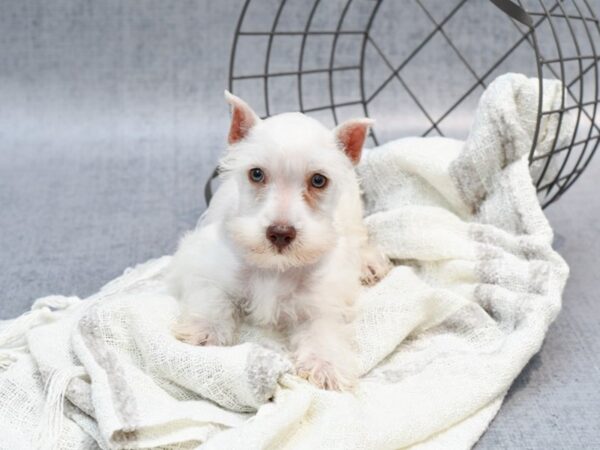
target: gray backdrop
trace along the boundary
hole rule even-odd
[[[179,234],[192,227],[205,206],[202,197],[203,184],[215,163],[226,136],[228,116],[222,93],[227,84],[229,50],[242,1],[156,0],[0,0],[0,292],[0,318],[9,318],[24,312],[34,298],[52,293],[89,295],[129,266],[174,251]],[[600,164],[596,161],[561,201],[546,210],[558,236],[557,247],[571,265],[571,277],[565,293],[563,312],[551,329],[542,351],[531,361],[508,394],[506,403],[477,448],[518,448],[537,449],[600,448],[600,360],[598,356],[600,300],[597,293],[600,246],[600,205],[595,182],[600,176]],[[493,36],[495,16],[485,1],[472,0],[486,11],[486,26]],[[432,25],[421,15],[412,23],[415,30]],[[432,54],[419,64],[424,68],[445,56]],[[467,32],[464,42],[476,42],[481,36]],[[260,55],[248,50],[248,63]],[[599,0],[588,0],[599,11]],[[443,101],[443,88],[435,96]]]

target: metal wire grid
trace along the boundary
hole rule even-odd
[[[444,27],[462,10],[469,0],[457,0],[453,6],[441,19],[437,19],[426,0],[413,0],[434,27],[399,63],[394,64],[371,31],[383,0],[364,0],[356,11],[349,12],[360,0],[345,0],[332,29],[323,29],[313,26],[323,1],[302,2],[310,8],[306,21],[295,25],[296,29],[280,29],[280,19],[292,0],[279,0],[269,5],[276,9],[271,26],[264,28],[261,23],[250,23],[247,13],[253,0],[246,0],[239,17],[230,58],[229,89],[237,93],[237,83],[252,80],[261,82],[265,117],[273,114],[274,97],[270,84],[275,79],[289,80],[294,77],[297,97],[285,109],[311,113],[328,112],[336,125],[340,120],[340,110],[349,107],[359,107],[365,116],[370,116],[370,106],[395,79],[426,119],[427,126],[421,134],[426,137],[435,134],[445,136],[441,124],[450,116],[479,88],[484,89],[496,70],[520,47],[528,45],[537,76],[540,80],[539,89],[543,90],[541,79],[546,76],[563,80],[561,108],[543,112],[540,94],[535,135],[529,157],[531,163],[541,167],[534,181],[544,207],[556,200],[574,183],[588,165],[600,142],[600,129],[597,119],[597,110],[600,99],[598,75],[600,60],[594,42],[600,42],[600,24],[587,0],[556,1],[533,0],[527,1],[489,0],[508,16],[514,25],[514,32],[518,39],[483,71],[476,69],[465,52],[460,50]],[[405,80],[402,73],[436,36],[440,36],[474,79],[445,110],[434,116],[427,105]],[[238,61],[238,50],[243,39],[261,37],[267,40],[264,56],[264,63],[258,73],[241,73]],[[297,67],[292,70],[273,70],[273,39],[286,36],[300,37]],[[391,73],[368,94],[365,81],[367,49],[375,51]],[[325,66],[307,68],[307,45],[309,38],[333,38]],[[357,100],[336,101],[336,74],[349,72],[358,73]],[[557,115],[557,128],[551,151],[545,154],[536,154],[536,147],[542,119]],[[358,60],[357,64],[335,65],[340,42],[344,36],[354,36],[360,39]],[[322,105],[308,106],[304,87],[307,77],[319,74],[327,76],[327,85],[319,97],[326,99]],[[576,114],[575,131],[569,143],[559,146],[559,137],[565,114],[571,110]],[[352,14],[363,14],[364,20],[355,28],[346,26]],[[584,76],[593,75],[593,93],[585,90]],[[565,46],[565,24],[572,42]],[[377,131],[373,131],[370,137],[378,145]],[[208,202],[211,195],[209,182],[205,194]],[[321,46],[319,51],[323,52],[327,46]],[[540,48],[540,39],[546,44]]]
[[[530,162],[543,161],[543,169],[536,181],[536,188],[543,196],[544,205],[548,205],[559,198],[578,178],[590,162],[600,142],[600,125],[598,121],[597,110],[600,103],[599,76],[600,57],[596,50],[596,45],[600,43],[600,24],[587,0],[569,2],[557,1],[549,8],[541,0],[538,7],[529,11],[529,16],[537,18],[538,28],[545,20],[550,31],[555,48],[555,57],[548,54],[551,50],[540,49],[533,39],[527,39],[528,44],[535,50],[540,68],[540,77],[551,77],[563,80],[563,89],[560,109],[540,111],[540,118],[556,115],[559,120],[551,151],[546,154],[534,155],[535,146],[530,154]],[[557,146],[561,126],[568,111],[576,114],[575,127],[570,142],[565,145]],[[567,50],[567,44],[558,33],[561,25],[566,27],[572,40],[572,47]],[[584,78],[590,72],[594,92],[586,95]],[[559,167],[548,182],[545,178],[552,162],[557,162]],[[584,30],[584,36],[577,32],[577,27]],[[586,46],[590,53],[584,54]]]

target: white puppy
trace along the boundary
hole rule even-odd
[[[196,345],[229,345],[235,342],[236,326],[239,320],[247,320],[256,325],[275,328],[288,336],[298,374],[321,388],[341,390],[352,388],[357,378],[357,365],[350,324],[353,317],[353,306],[363,284],[374,283],[389,271],[390,262],[369,244],[363,220],[359,186],[353,167],[359,161],[363,144],[371,123],[369,119],[349,120],[331,131],[315,120],[299,113],[288,113],[261,120],[244,101],[226,92],[226,99],[233,107],[228,150],[220,162],[220,185],[198,228],[184,236],[174,257],[170,282],[172,292],[182,301],[183,310],[174,332],[180,340]]]

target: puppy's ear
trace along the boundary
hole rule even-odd
[[[256,125],[261,120],[258,116],[247,103],[238,97],[225,90],[225,99],[232,107],[232,112],[231,123],[228,138],[229,144],[234,144],[244,139],[252,127]]]
[[[337,142],[339,146],[351,160],[355,166],[360,160],[363,145],[368,133],[369,128],[374,124],[374,120],[365,118],[363,119],[353,119],[342,123],[333,130]]]

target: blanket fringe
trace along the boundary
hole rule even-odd
[[[80,366],[53,370],[48,375],[45,386],[46,399],[36,438],[37,445],[37,449],[42,450],[51,450],[60,448],[59,441],[64,421],[64,409],[66,392],[71,380],[77,377],[86,375],[84,368]]]
[[[29,330],[38,326],[52,322],[57,318],[57,312],[66,310],[72,306],[77,304],[81,301],[78,297],[50,296],[39,298],[34,302],[30,311],[13,320],[9,321],[9,324],[0,329],[0,370],[6,370],[17,358],[19,354],[26,351],[26,335]]]

